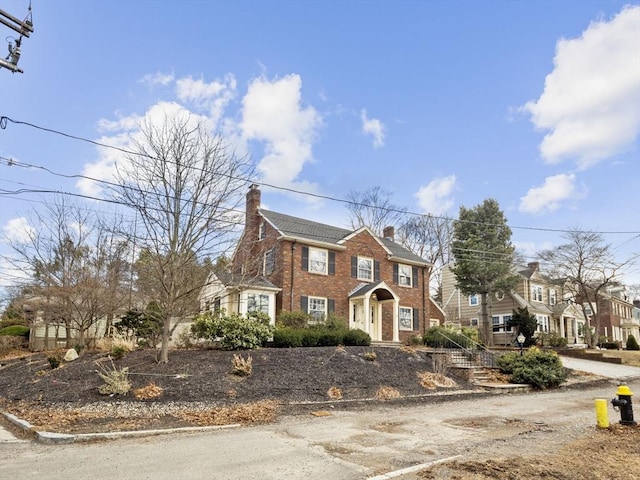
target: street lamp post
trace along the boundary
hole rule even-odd
[[[522,334],[524,333],[520,333],[517,337],[517,339],[516,339],[519,345],[520,349],[520,356],[524,355],[523,354],[523,346],[526,339],[526,337]]]

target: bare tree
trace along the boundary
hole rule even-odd
[[[352,190],[347,195],[350,225],[354,230],[365,226],[372,230],[374,234],[381,236],[386,226],[395,226],[404,216],[405,209],[399,207],[392,203],[391,199],[392,193],[383,189],[379,186],[375,186],[363,191],[358,191]]]
[[[215,257],[226,248],[230,233],[234,230],[238,222],[237,208],[242,200],[241,187],[246,184],[252,173],[251,165],[228,147],[221,137],[211,135],[204,124],[187,116],[165,117],[161,125],[146,121],[141,125],[140,136],[132,141],[137,154],[128,156],[126,162],[118,164],[117,179],[118,187],[113,190],[113,197],[135,209],[143,230],[137,243],[146,253],[144,266],[149,278],[153,278],[154,286],[151,291],[154,297],[145,300],[157,302],[163,313],[163,327],[160,362],[168,363],[168,348],[170,335],[182,319],[194,313],[195,300],[204,281],[199,275],[192,275],[192,268],[205,256]]]
[[[43,211],[34,212],[21,240],[9,241],[15,255],[14,266],[20,265],[29,276],[24,282],[29,285],[31,309],[41,314],[46,324],[63,322],[66,330],[66,343],[69,348],[73,341],[84,344],[89,330],[114,309],[121,283],[119,273],[112,268],[114,264],[123,262],[121,255],[127,243],[120,239],[121,248],[114,249],[114,238],[90,211],[69,202],[63,197],[58,197],[52,202],[46,203]]]
[[[585,340],[590,347],[594,347],[597,343],[600,326],[600,316],[597,310],[597,300],[599,295],[605,292],[608,286],[618,285],[618,276],[621,270],[628,262],[619,263],[614,261],[614,257],[610,245],[606,244],[601,234],[594,232],[573,229],[563,235],[567,242],[555,248],[538,253],[539,258],[545,261],[545,269],[550,278],[564,287],[581,306],[587,323],[585,330]]]
[[[453,238],[453,223],[450,219],[428,215],[411,216],[399,226],[398,233],[398,240],[403,246],[433,265],[430,275],[431,288],[436,298],[440,296],[441,288],[442,270],[452,259],[449,248]]]

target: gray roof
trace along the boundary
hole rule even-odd
[[[267,220],[283,235],[289,237],[294,237],[299,239],[338,245],[339,242],[354,232],[354,231],[296,217],[267,210],[259,209],[260,214]],[[407,261],[428,264],[429,262],[400,245],[387,238],[377,237],[381,242],[391,253],[391,255]]]
[[[263,276],[253,277],[249,277],[238,274],[221,271],[213,273],[224,286],[243,286],[268,288],[279,289],[273,283]]]

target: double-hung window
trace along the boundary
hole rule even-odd
[[[272,249],[267,251],[264,255],[263,268],[264,275],[271,275],[275,268],[275,251],[276,250]]]
[[[400,330],[413,330],[413,309],[406,307],[399,307],[399,326]]]
[[[402,286],[406,286],[411,287],[412,285],[412,267],[408,265],[398,264],[398,284]]]
[[[469,296],[469,305],[472,306],[477,306],[479,303],[479,299],[477,294],[474,294]]]
[[[556,305],[557,301],[556,290],[554,289],[549,289],[548,294],[549,301],[549,305]]]
[[[327,274],[328,272],[328,251],[323,249],[313,248],[315,247],[309,247],[309,265],[308,269],[310,273]]]
[[[357,276],[358,280],[369,281],[373,281],[373,259],[364,257],[358,257],[358,264],[357,262],[358,267]]]
[[[536,285],[532,285],[531,288],[531,299],[532,301],[541,302],[543,301],[543,290],[542,286]]]
[[[308,297],[308,312],[313,318],[317,322],[321,322],[325,320],[327,313],[327,299],[318,297]]]

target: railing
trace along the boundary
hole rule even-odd
[[[458,366],[483,366],[492,368],[497,366],[497,356],[492,352],[486,349],[486,347],[476,342],[472,339],[462,334],[456,334],[457,341],[440,331],[436,333],[443,338],[441,343],[436,341],[432,347],[439,353],[446,353],[452,363]]]

